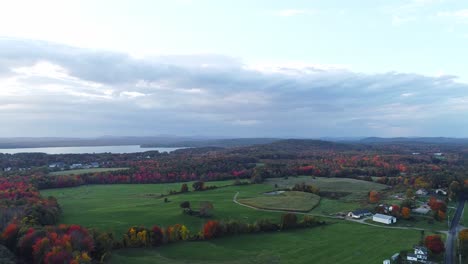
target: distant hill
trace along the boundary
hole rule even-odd
[[[373,137],[370,137],[359,140],[358,142],[363,143],[417,143],[440,144],[468,144],[468,138],[459,138],[437,137],[403,137],[387,138]]]
[[[163,147],[190,147],[194,148],[205,147],[218,147],[223,148],[238,147],[267,144],[275,142],[281,140],[276,138],[236,138],[232,139],[218,139],[196,140],[189,140],[167,143],[161,143],[145,144],[140,147],[146,148]]]

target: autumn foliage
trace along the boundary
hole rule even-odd
[[[401,216],[405,219],[409,219],[411,216],[411,212],[410,208],[406,207],[403,207],[401,210]]]
[[[209,220],[211,221],[206,222],[203,228],[203,235],[205,239],[210,239],[215,238],[221,236],[222,232],[222,230],[219,222],[214,220]]]
[[[425,244],[428,249],[433,253],[435,254],[439,254],[445,251],[445,247],[443,242],[440,236],[436,235],[430,235],[432,236],[427,236],[425,239]]]
[[[376,203],[380,201],[380,194],[376,191],[370,191],[368,196],[369,198],[369,202],[372,203]]]

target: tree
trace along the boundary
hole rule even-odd
[[[449,186],[449,198],[452,200],[456,198],[460,192],[462,188],[461,189],[461,184],[457,181],[452,181],[452,182]]]
[[[371,203],[375,203],[379,202],[380,198],[380,194],[376,191],[370,191],[369,194],[369,202]]]
[[[221,236],[222,234],[222,230],[219,222],[217,221],[211,220],[207,222],[206,222],[203,228],[203,236],[205,239],[209,239]]]
[[[186,183],[182,184],[180,192],[183,193],[185,193],[189,191],[188,187]]]
[[[425,239],[425,244],[428,249],[433,253],[435,254],[439,254],[445,251],[445,247],[443,242],[440,236],[436,235],[430,235],[432,236],[427,236]]]
[[[406,192],[406,198],[409,199],[413,199],[415,196],[414,190],[410,188],[408,188]]]
[[[204,182],[202,181],[196,181],[198,182],[194,182],[192,186],[195,191],[203,191],[204,189]]]
[[[400,215],[400,207],[397,205],[392,205],[391,208],[391,214],[396,217],[399,217]]]
[[[468,229],[464,229],[459,232],[460,250],[464,256],[468,256]]]
[[[202,217],[208,217],[213,215],[214,206],[213,205],[211,202],[205,201],[200,203],[200,210],[199,215]]]
[[[298,220],[296,214],[291,213],[287,213],[282,216],[282,218],[281,225],[282,229],[286,229],[293,228],[297,226],[297,222]]]
[[[404,219],[408,219],[411,217],[410,213],[411,215],[411,210],[407,207],[403,207],[401,210],[401,214]]]
[[[182,209],[190,209],[191,207],[191,206],[189,201],[185,201],[181,203],[180,206]]]
[[[180,206],[183,210],[183,213],[189,214],[193,213],[192,212],[191,206],[189,201],[185,201],[181,203]]]

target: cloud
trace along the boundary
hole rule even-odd
[[[439,12],[437,15],[440,17],[449,17],[459,19],[468,19],[468,9],[461,9],[463,10],[451,11]]]
[[[278,64],[247,64],[238,58],[219,55],[184,55],[135,58],[126,54],[78,48],[38,41],[11,39],[0,39],[0,121],[2,125],[0,136],[73,136],[122,135],[152,135],[159,134],[229,136],[297,136],[302,137],[379,135],[384,136],[433,135],[463,136],[462,132],[468,130],[468,110],[466,106],[468,85],[457,81],[456,77],[447,75],[431,76],[394,72],[371,74],[355,72],[343,66],[300,63]]]
[[[315,11],[308,9],[284,9],[277,12],[276,13],[277,16],[286,17],[291,17],[301,15],[311,14],[315,13]]]

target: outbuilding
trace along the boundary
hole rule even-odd
[[[391,224],[396,223],[396,218],[392,216],[388,215],[380,214],[375,214],[372,219],[375,222],[377,222],[385,224]]]
[[[349,213],[348,216],[356,219],[360,219],[361,217],[370,216],[373,214],[368,210],[364,209],[358,209],[360,210],[356,210]]]

